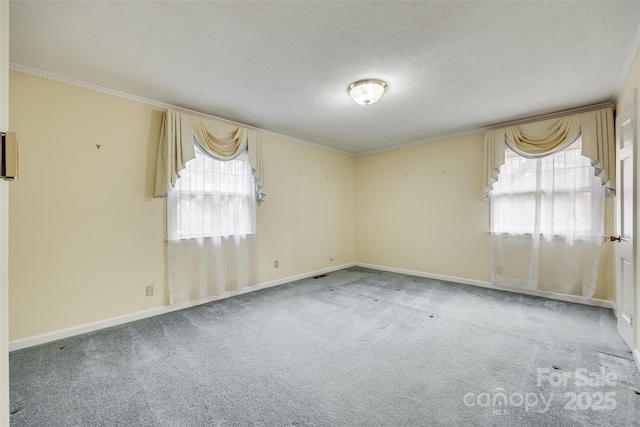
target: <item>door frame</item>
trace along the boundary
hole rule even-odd
[[[618,237],[618,241],[615,245],[614,258],[615,283],[616,331],[624,340],[627,345],[633,350],[636,344],[635,334],[636,288],[639,266],[637,245],[638,227],[639,223],[637,204],[639,187],[637,168],[638,164],[637,135],[635,123],[636,115],[636,92],[634,89],[629,100],[621,110],[617,112],[615,120],[615,142],[616,146],[615,153],[617,197],[615,203],[615,232]],[[632,175],[628,180],[633,187],[631,192],[625,196],[626,191],[622,188],[624,182],[620,156],[622,152],[623,135],[622,126],[630,122],[631,145],[628,149],[632,150],[628,159],[631,163],[630,167]],[[629,215],[632,222],[630,230],[624,235],[622,220],[623,216],[622,207],[622,202],[631,204],[631,211]],[[622,257],[623,245],[625,253],[624,257],[632,263],[630,274],[622,274],[625,270],[622,264]],[[624,308],[627,304],[623,304],[622,297],[627,303],[630,299],[631,309],[625,312]],[[624,238],[630,234],[631,242]],[[630,290],[626,288],[630,277]],[[627,200],[630,195],[631,201]]]
[[[9,304],[8,273],[8,215],[9,211],[8,206],[9,199],[8,194],[9,190],[7,181],[0,180],[0,427],[8,427],[10,422],[9,375],[9,329],[8,324],[9,320],[8,311]],[[0,1],[0,130],[9,131],[8,115],[9,96],[9,1]]]

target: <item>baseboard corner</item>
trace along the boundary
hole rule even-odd
[[[404,269],[357,262],[355,266],[366,268],[427,278],[481,287],[491,289],[539,297],[556,300],[575,303],[603,308],[614,309],[615,305],[613,301],[567,295],[549,292],[514,288],[500,286],[486,281],[430,273]]]
[[[351,262],[332,267],[329,267],[305,273],[274,280],[267,282],[260,283],[256,288],[262,289],[296,281],[305,279],[319,275],[341,270],[352,267],[358,264],[354,262]]]
[[[491,283],[479,280],[437,274],[405,269],[358,262],[354,266],[365,268],[402,274],[413,276],[445,281],[456,283],[485,287],[492,287]]]

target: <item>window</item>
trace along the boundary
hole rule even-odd
[[[581,155],[581,137],[561,152],[538,159],[524,158],[507,148],[505,154],[505,163],[501,168],[499,178],[491,195],[491,229],[493,233],[526,234],[540,234],[548,238],[555,236],[594,236],[602,233],[598,229],[601,223],[599,210],[592,207],[603,199],[603,190],[599,180],[594,174],[590,159]]]
[[[169,197],[169,238],[173,240],[180,239],[233,236],[256,234],[255,218],[255,186],[246,150],[234,160],[226,161],[218,161],[204,154],[196,143],[195,150],[196,158],[188,162]]]

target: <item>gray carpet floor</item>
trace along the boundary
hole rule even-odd
[[[56,426],[518,426],[640,426],[640,376],[629,350],[615,332],[615,318],[610,310],[360,268],[348,268],[317,279],[308,279],[11,353],[10,358],[11,427]]]

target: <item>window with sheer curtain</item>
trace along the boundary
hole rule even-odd
[[[260,133],[240,126],[198,117],[172,110],[166,110],[159,141],[154,197],[167,197],[167,267],[170,304],[192,305],[243,292],[260,283],[259,274],[256,216],[257,202],[264,200],[264,194],[259,192],[263,184],[262,145]]]
[[[196,143],[195,158],[186,163],[174,188],[168,192],[168,263],[169,297],[171,304],[192,304],[206,302],[221,296],[234,294],[259,283],[256,220],[256,188],[246,150],[231,160],[217,160],[205,154]]]
[[[603,234],[600,230],[601,222],[599,210],[593,208],[594,203],[602,200],[603,192],[600,183],[594,174],[590,159],[581,155],[581,140],[579,137],[573,144],[558,153],[535,159],[525,158],[506,148],[505,153],[505,164],[501,167],[499,180],[495,185],[491,197],[491,207],[492,233],[527,234],[538,232],[549,238],[556,236],[590,236]]]
[[[255,234],[255,185],[248,159],[248,153],[245,151],[233,160],[225,161],[216,160],[204,154],[196,144],[195,151],[196,158],[188,162],[177,181],[169,202],[172,213],[169,217],[172,223],[169,228],[170,240],[196,238],[219,237]]]
[[[505,162],[500,168],[499,178],[490,194],[492,257],[492,282],[499,285],[588,297],[592,297],[596,286],[600,246],[602,240],[604,212],[604,190],[601,179],[596,176],[590,159],[581,155],[581,138],[563,150],[540,158],[524,158],[506,147]]]

